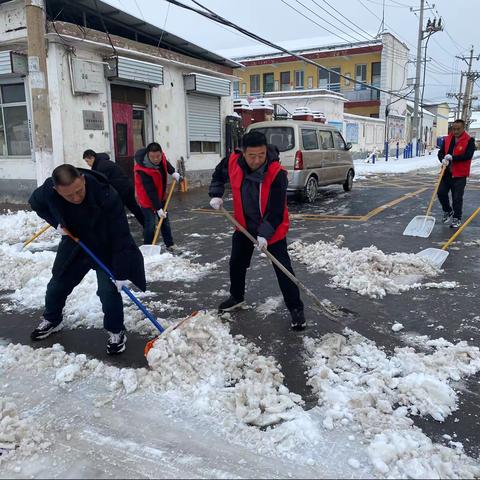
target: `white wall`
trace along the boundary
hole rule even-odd
[[[406,92],[408,71],[408,48],[391,34],[387,33],[382,35],[383,50],[381,56],[381,89],[389,91]],[[385,118],[385,108],[389,103],[390,114],[394,115],[403,116],[406,114],[406,100],[381,92],[380,97],[381,101],[379,115],[380,118]]]
[[[384,120],[350,114],[344,114],[343,123],[343,135],[346,141],[352,143],[352,153],[365,154],[369,154],[375,149],[381,152],[384,148],[385,128],[385,124]],[[350,131],[358,131],[358,141],[355,143],[348,133]],[[352,125],[355,127],[350,127],[347,125]]]
[[[0,4],[0,42],[3,46],[9,42],[22,38],[26,38],[26,23],[25,4],[24,0],[16,0],[14,1]]]
[[[69,70],[68,55],[63,46],[56,43],[50,42],[47,60],[49,95],[51,110],[52,136],[55,165],[67,163],[86,168],[86,165],[82,158],[82,154],[85,149],[90,148],[99,152],[110,152],[110,129],[109,118],[111,105],[107,92],[107,83],[105,79],[104,90],[99,94],[73,95]],[[83,110],[103,111],[105,130],[83,130]],[[86,49],[76,48],[77,58],[102,62],[103,57]]]

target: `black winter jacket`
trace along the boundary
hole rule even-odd
[[[54,190],[52,177],[48,179],[32,193],[29,203],[34,211],[54,228],[60,225],[64,226],[87,245],[111,270],[117,280],[123,280],[128,279],[144,292],[146,288],[146,284],[143,257],[131,235],[123,204],[114,188],[110,185],[103,175],[89,170],[79,169],[86,178],[86,195],[84,201],[79,205],[74,205],[64,199]],[[52,273],[59,274],[68,269],[77,255],[86,255],[78,244],[65,235],[59,244],[55,265],[59,266],[60,270]],[[92,260],[92,268],[97,266]]]
[[[262,219],[259,204],[259,196],[260,186],[266,167],[261,168],[254,172],[250,170],[242,154],[238,159],[238,163],[244,172],[244,177],[241,189],[243,207],[248,230],[252,235],[264,237],[268,240],[272,237],[276,230],[283,220],[284,210],[286,202],[288,180],[287,171],[281,170],[272,184],[265,214]],[[229,158],[228,155],[218,164],[212,176],[209,192],[209,197],[223,197],[225,189],[225,185],[229,180],[228,170]],[[269,145],[267,151],[267,166],[271,163],[279,161],[279,155],[278,150],[274,145]],[[241,153],[237,149],[235,153]]]
[[[125,203],[126,197],[130,197],[134,192],[134,187],[132,182],[117,164],[110,160],[109,154],[104,153],[97,153],[92,168],[93,171],[99,172],[106,176],[109,182],[115,189]]]

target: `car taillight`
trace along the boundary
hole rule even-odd
[[[296,152],[295,157],[294,170],[303,170],[304,167],[303,162],[303,157],[302,150],[301,152],[300,150]]]

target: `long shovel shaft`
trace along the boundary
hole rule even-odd
[[[465,222],[449,240],[443,245],[441,249],[443,250],[447,250],[448,248],[462,232],[475,217],[480,211],[480,207],[475,210]]]
[[[40,230],[33,236],[27,241],[23,244],[22,248],[24,248],[45,232],[45,231],[49,229],[51,225],[49,224],[48,224],[45,226]]]
[[[441,181],[446,170],[447,166],[443,165],[442,164],[442,168],[435,186],[431,199],[427,209],[425,217],[428,217],[430,213],[433,206],[434,201],[440,185]]]
[[[173,179],[169,193],[164,207],[164,212],[167,213],[168,207],[176,184],[176,180],[174,179]],[[164,220],[163,216],[161,219],[160,217],[158,224],[156,228],[154,237],[152,243],[152,245],[156,245],[158,241],[159,234]]]
[[[64,227],[63,227],[69,237],[79,245],[97,264],[109,277],[112,281],[115,281],[115,277],[109,268],[79,239],[74,236]],[[126,286],[122,286],[122,290],[155,326],[163,334],[164,329],[156,319]]]
[[[266,254],[270,261],[278,267],[290,280],[307,294],[330,320],[337,322],[338,321],[313,292],[309,289],[282,264],[264,247],[260,250]],[[258,246],[258,241],[226,210],[222,206],[221,211],[229,220],[233,224],[248,238],[256,245]]]

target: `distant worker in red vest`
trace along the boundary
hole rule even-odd
[[[438,193],[438,197],[443,209],[443,223],[447,224],[450,222],[450,228],[457,228],[461,226],[464,190],[470,173],[471,162],[475,151],[475,139],[469,136],[465,131],[465,122],[460,119],[456,119],[453,124],[451,133],[445,137],[438,154],[439,160],[447,167],[439,187]],[[449,192],[452,191],[452,206],[450,203]]]
[[[242,151],[236,150],[218,164],[213,174],[209,192],[211,198],[210,205],[215,209],[220,209],[223,205],[223,196],[226,184],[229,180],[232,188],[234,213],[236,220],[258,239],[259,248],[267,247],[269,252],[274,256],[293,274],[292,268],[287,248],[286,236],[289,228],[289,218],[287,206],[287,187],[288,183],[287,172],[280,166],[277,148],[267,144],[265,134],[254,131],[243,136],[242,143]],[[244,304],[245,284],[246,272],[249,267],[254,248],[253,243],[238,230],[233,233],[230,263],[230,297],[220,304],[219,311],[226,312],[241,308]],[[292,318],[291,327],[296,330],[303,330],[306,325],[303,306],[298,287],[274,265],[278,281],[284,300]]]
[[[164,220],[161,227],[161,233],[166,247],[168,251],[172,252],[176,250],[173,239],[169,220],[164,209],[167,193],[167,174],[170,174],[178,183],[181,177],[167,159],[160,145],[155,142],[151,142],[148,146],[137,151],[135,155],[134,173],[135,191],[138,203],[142,209],[144,217],[144,244],[151,244],[153,240],[157,221],[163,216]]]

